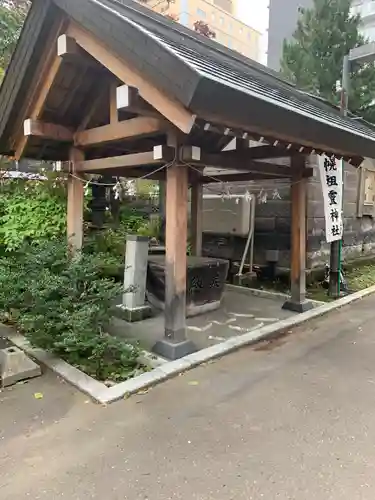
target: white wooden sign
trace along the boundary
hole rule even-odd
[[[343,197],[343,161],[322,154],[319,158],[319,169],[324,202],[325,224],[326,241],[330,243],[334,241],[342,239],[343,231],[342,203]]]

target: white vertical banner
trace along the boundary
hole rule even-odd
[[[323,197],[324,203],[325,225],[326,240],[329,244],[334,241],[342,239],[343,231],[342,202],[343,204],[343,160],[337,160],[334,156],[330,157],[322,154],[319,158],[319,168]]]

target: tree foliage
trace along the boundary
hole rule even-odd
[[[28,0],[0,0],[0,82],[14,50],[18,39],[30,4]]]
[[[293,40],[284,42],[283,55],[281,63],[283,75],[300,87],[324,98],[335,104],[339,104],[340,97],[337,87],[337,81],[341,81],[343,58],[350,50],[367,42],[365,38],[359,32],[360,16],[352,16],[350,12],[351,0],[314,0],[313,9],[300,9],[300,15]],[[351,65],[351,85],[349,95],[349,109],[370,121],[375,123],[375,109],[372,105],[375,93],[375,68],[373,63]]]
[[[216,33],[210,28],[208,24],[203,21],[199,20],[194,23],[194,30],[202,35],[212,39],[216,38]]]

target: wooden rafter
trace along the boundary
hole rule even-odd
[[[267,139],[267,142],[285,144],[289,147],[290,154],[310,154],[316,152],[318,155],[324,153],[334,155],[339,158],[343,157],[352,159],[352,164],[357,167],[363,159],[359,158],[357,154],[346,150],[344,144],[341,150],[322,144],[317,144],[309,140],[305,136],[300,138],[292,137],[282,133],[282,130],[278,131],[276,136],[274,131],[267,130],[254,126],[251,122],[237,123],[228,123],[224,126],[218,125],[221,119],[220,115],[216,116],[214,114],[210,115],[202,113],[201,117],[201,127],[206,131],[214,131],[228,135],[245,138],[251,138],[261,142]]]
[[[291,151],[290,151],[285,148],[269,145],[259,146],[249,148],[246,152],[246,156],[250,159],[257,160],[265,159],[278,158],[288,157],[291,155]],[[224,154],[230,153],[229,151]]]
[[[74,23],[71,23],[67,30],[67,35],[75,39],[78,44],[119,79],[121,81],[130,86],[137,88],[142,98],[169,120],[173,124],[178,128],[185,133],[190,133],[195,121],[196,117],[175,100],[160,91],[146,80],[136,69],[113,53],[104,45],[97,40],[89,33]]]
[[[62,59],[56,56],[52,64],[50,67],[45,79],[43,79],[43,83],[39,91],[38,96],[33,105],[30,113],[29,114],[30,119],[38,119],[42,111],[47,98],[57,74],[60,68],[62,63]],[[24,152],[27,145],[28,140],[28,136],[23,135],[23,136],[16,146],[15,157],[17,160],[21,158]]]
[[[51,88],[62,63],[62,59],[56,55],[56,43],[59,35],[66,25],[66,21],[65,17],[60,17],[54,24],[51,37],[46,42],[46,51],[41,57],[34,79],[30,87],[30,95],[24,110],[25,113],[21,119],[17,133],[14,137],[13,146],[15,152],[14,156],[18,161],[22,156],[26,148],[28,141],[28,137],[23,134],[23,121],[24,117],[29,117],[33,119],[38,119],[42,111]]]

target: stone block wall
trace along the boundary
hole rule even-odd
[[[257,197],[255,221],[254,262],[259,265],[266,264],[266,250],[279,250],[278,268],[286,270],[290,268],[291,224],[290,180],[270,180],[247,183],[231,183],[230,188],[230,194],[244,194],[247,190]],[[357,258],[375,256],[375,220],[369,216],[358,217],[359,170],[345,163],[344,174],[344,238],[343,255],[345,260],[353,260]],[[309,160],[309,166],[314,167],[314,176],[309,180],[307,199],[307,269],[312,270],[322,268],[329,262],[330,245],[325,242],[325,226],[323,200],[317,163],[317,157],[313,156]],[[208,188],[210,192],[220,193],[223,187],[212,183]],[[233,252],[236,256],[241,254],[243,246],[239,240],[235,245],[240,247]],[[210,245],[213,251],[215,244],[211,237]]]

